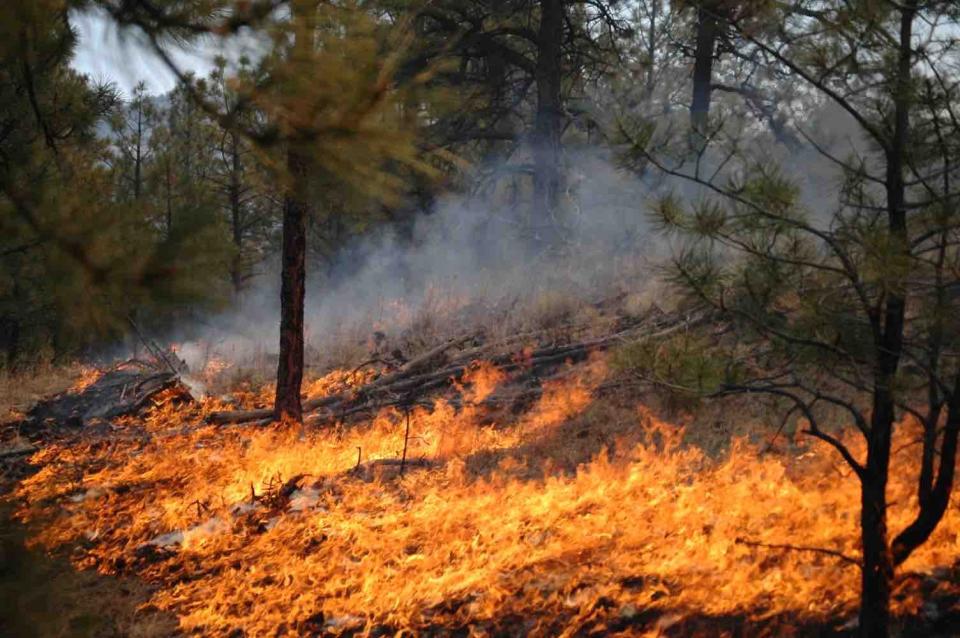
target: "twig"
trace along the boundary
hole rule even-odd
[[[735,543],[752,547],[790,551],[796,551],[816,553],[830,556],[861,568],[861,561],[836,550],[824,548],[786,544],[772,544],[748,540],[743,538],[736,538]]]
[[[150,342],[141,331],[131,315],[127,315],[127,319],[134,331],[145,347],[153,356],[165,364],[175,376],[179,376],[180,372],[166,356],[166,352],[154,343]]]
[[[401,460],[400,470],[399,472],[401,476],[403,475],[405,470],[410,428],[410,414],[409,407],[405,407],[405,412],[406,424],[403,450]]]
[[[790,418],[798,409],[795,404],[785,414],[779,427],[770,439],[765,447],[761,452],[761,454],[765,454],[773,449],[776,440],[782,432]]]
[[[35,446],[27,446],[19,448],[7,450],[0,450],[0,459],[10,458],[28,455],[36,452],[39,448]]]
[[[342,417],[357,411],[369,409],[370,404],[384,406],[398,403],[375,401],[378,396],[422,394],[437,387],[448,384],[452,378],[462,375],[477,358],[473,350],[449,361],[445,356],[447,350],[472,338],[461,336],[430,350],[396,370],[354,390],[309,400],[303,403],[303,413],[312,413],[324,408],[339,410]],[[515,351],[485,358],[488,362],[506,372],[524,368],[544,367],[586,357],[591,351],[605,349],[634,336],[644,339],[659,339],[704,320],[704,314],[697,314],[666,326],[657,331],[638,335],[638,327],[633,327],[615,334],[563,346],[546,347],[533,351],[530,356],[518,360]],[[215,412],[208,414],[204,420],[213,424],[241,423],[262,420],[268,422],[272,417],[272,408],[250,410]],[[331,418],[327,415],[311,418],[311,422],[324,422]],[[649,329],[657,326],[642,326]]]
[[[374,357],[370,359],[361,363],[354,368],[348,376],[351,379],[357,375],[357,373],[365,367],[371,365],[378,363],[395,368],[396,366],[385,360],[379,357]]]

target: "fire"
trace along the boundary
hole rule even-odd
[[[783,454],[766,454],[740,438],[719,458],[684,443],[684,430],[639,407],[629,429],[573,472],[554,471],[536,455],[566,433],[563,425],[581,418],[588,427],[593,394],[606,377],[603,359],[595,358],[549,383],[530,409],[511,423],[484,421],[484,405],[508,376],[490,364],[477,364],[458,382],[462,401],[440,400],[430,409],[385,409],[363,425],[322,429],[192,426],[218,403],[209,399],[199,409],[163,401],[138,425],[143,435],[121,438],[112,446],[77,443],[48,447],[32,459],[44,468],[19,486],[20,517],[36,525],[35,543],[49,548],[71,544],[76,564],[106,572],[132,570],[158,585],[150,605],[176,612],[184,631],[206,635],[267,635],[462,628],[479,636],[504,623],[534,635],[568,635],[600,631],[658,635],[697,616],[741,616],[754,623],[788,623],[790,619],[824,620],[848,615],[857,603],[858,570],[844,559],[808,548],[824,548],[856,559],[858,552],[858,487],[831,450],[812,443]],[[904,465],[918,429],[908,422],[899,427],[895,478],[890,487],[890,529],[901,529],[916,508],[914,468]],[[952,564],[960,552],[960,517],[955,503],[934,535],[905,565],[907,571],[930,572]],[[364,381],[351,371],[339,371],[310,384],[308,394],[318,396]],[[898,612],[915,610],[919,597],[904,588],[897,600]],[[409,415],[408,472],[397,472]]]
[[[230,368],[230,363],[226,359],[219,357],[211,357],[205,364],[199,377],[206,383],[211,383]]]
[[[308,382],[304,385],[303,392],[308,398],[318,398],[345,391],[352,388],[356,388],[372,380],[375,374],[373,369],[368,368],[349,371],[335,370],[315,380]]]
[[[102,371],[92,366],[81,366],[78,378],[70,388],[69,391],[75,393],[79,393],[96,382],[103,374]]]

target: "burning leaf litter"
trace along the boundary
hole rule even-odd
[[[430,408],[385,408],[363,423],[333,429],[205,425],[203,417],[226,406],[215,398],[184,404],[171,389],[142,417],[123,417],[111,439],[81,437],[47,446],[30,459],[40,470],[17,487],[18,517],[37,530],[32,543],[47,549],[70,547],[75,564],[105,573],[136,573],[157,586],[149,605],[177,613],[182,631],[205,635],[298,635],[466,630],[479,635],[503,627],[516,634],[567,635],[621,631],[633,635],[685,634],[684,624],[699,616],[739,616],[759,627],[787,627],[792,621],[829,622],[849,617],[856,605],[859,573],[842,556],[857,557],[856,481],[834,479],[841,466],[831,450],[817,446],[795,448],[789,455],[766,454],[740,438],[718,459],[682,442],[684,428],[658,420],[643,406],[636,407],[633,426],[571,473],[552,468],[540,455],[567,422],[583,417],[608,374],[603,357],[595,356],[548,382],[530,409],[507,422],[488,422],[483,402],[509,381],[511,374],[490,363],[476,362],[457,381],[460,401],[439,397]],[[907,571],[929,574],[940,589],[953,587],[943,572],[960,554],[960,517],[955,503],[933,536],[906,564]],[[902,466],[890,486],[892,528],[902,527],[915,509],[915,468]],[[308,396],[321,398],[370,382],[369,373],[337,370],[309,385]],[[903,580],[897,598],[898,613],[922,613],[925,598],[909,578]],[[900,449],[918,434],[910,422],[899,429]],[[404,465],[398,464],[405,442],[408,448]]]

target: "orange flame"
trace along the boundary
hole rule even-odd
[[[76,394],[80,393],[93,384],[103,375],[103,371],[91,366],[80,366],[80,376],[70,388],[69,391]]]
[[[763,454],[740,438],[719,459],[683,442],[683,428],[660,421],[642,407],[630,432],[572,472],[525,473],[538,442],[564,434],[563,424],[588,417],[593,393],[606,375],[602,359],[594,359],[547,386],[518,424],[483,423],[483,402],[495,395],[507,375],[489,364],[477,364],[460,382],[464,404],[439,400],[432,410],[412,410],[408,459],[431,462],[403,475],[354,472],[358,464],[399,458],[404,442],[403,414],[388,408],[362,426],[320,430],[184,427],[185,408],[169,403],[158,405],[140,425],[146,434],[105,447],[79,443],[50,446],[32,458],[43,469],[22,482],[16,496],[26,500],[19,517],[38,524],[35,542],[47,547],[87,540],[76,562],[106,572],[131,568],[159,586],[150,604],[177,612],[183,630],[205,635],[339,632],[377,627],[418,632],[432,626],[470,627],[476,635],[502,619],[518,619],[532,635],[568,635],[584,629],[612,632],[624,627],[657,635],[689,616],[741,614],[758,623],[785,615],[821,620],[851,613],[858,594],[858,569],[825,553],[779,550],[757,546],[790,543],[858,556],[858,488],[830,450],[815,444],[788,455]],[[955,503],[932,538],[909,559],[906,569],[926,573],[953,562],[960,553],[960,517]],[[890,487],[890,529],[901,529],[916,509],[914,469],[909,450],[899,449]],[[340,371],[307,386],[310,395],[334,392],[362,380]],[[906,595],[896,603],[900,612],[916,609],[917,597]],[[897,428],[901,443],[916,435],[915,423]],[[201,412],[217,408],[216,401],[206,401]]]

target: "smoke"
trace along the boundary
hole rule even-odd
[[[475,188],[475,193],[443,196],[429,211],[422,211],[402,234],[389,224],[342,247],[325,273],[308,272],[306,307],[307,359],[319,366],[347,364],[375,350],[415,348],[436,340],[474,331],[521,331],[537,321],[537,315],[558,314],[619,295],[641,296],[656,285],[660,264],[672,247],[650,227],[647,211],[658,196],[671,189],[690,203],[716,194],[685,179],[668,179],[652,168],[641,177],[620,167],[612,152],[594,147],[567,148],[566,187],[557,219],[549,220],[558,233],[547,243],[536,236],[539,220],[529,219],[529,181],[503,179]],[[182,354],[193,369],[213,353],[235,361],[261,358],[264,364],[273,365],[278,341],[279,274],[270,268],[234,310],[209,321],[196,342],[185,344]],[[800,189],[802,201],[813,217],[827,222],[837,203],[837,167],[812,147],[799,151],[772,144],[752,149],[755,153],[781,165]],[[826,147],[842,155],[859,142],[849,118],[824,108],[812,115]],[[705,172],[724,164],[719,183],[750,164],[724,163],[724,154],[718,149],[702,158]],[[506,173],[501,167],[490,167],[489,173]],[[762,144],[764,136],[752,136]]]
[[[513,191],[523,184],[493,185],[470,195],[447,195],[416,217],[411,230],[401,233],[388,225],[341,248],[327,274],[308,273],[306,307],[308,358],[325,362],[348,357],[346,350],[368,348],[371,337],[397,346],[462,330],[487,329],[521,321],[530,312],[557,312],[641,287],[653,274],[649,262],[656,244],[645,217],[653,186],[618,168],[607,154],[598,150],[582,150],[568,156],[566,192],[562,195],[562,212],[551,222],[558,232],[550,243],[538,240],[524,200]],[[277,352],[279,309],[279,275],[269,271],[233,311],[208,321],[198,342],[184,344],[180,353],[193,368],[210,354],[210,342],[218,355],[239,360]]]

